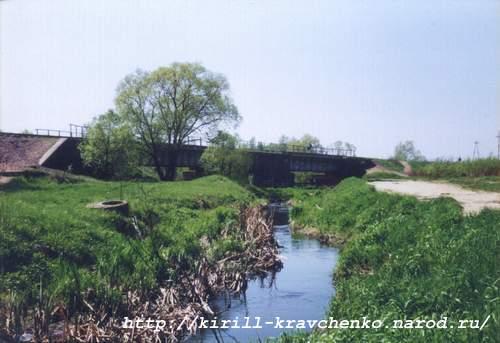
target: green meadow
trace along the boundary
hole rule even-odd
[[[92,298],[95,304],[104,304],[111,309],[116,309],[120,304],[123,292],[131,290],[146,294],[166,280],[175,280],[177,272],[192,269],[195,262],[203,257],[210,261],[240,249],[241,241],[228,235],[221,239],[220,231],[238,222],[239,207],[256,202],[255,197],[239,185],[223,177],[211,176],[188,182],[119,182],[58,180],[46,177],[30,178],[18,178],[0,190],[0,303],[10,308],[15,308],[22,312],[41,303],[49,310],[59,303],[67,304],[70,313],[78,310],[76,299],[92,288]],[[116,213],[87,207],[90,203],[110,199],[124,199],[129,202],[130,210],[129,216],[122,216]],[[201,241],[210,242],[210,249],[202,249]]]

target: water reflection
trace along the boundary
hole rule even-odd
[[[280,253],[283,257],[284,265],[283,269],[274,276],[249,281],[246,294],[238,298],[222,295],[215,299],[213,304],[215,308],[221,312],[217,318],[223,320],[237,320],[243,327],[245,317],[249,317],[250,327],[254,325],[256,317],[260,317],[261,328],[242,328],[238,329],[232,328],[216,331],[210,330],[203,330],[199,335],[189,338],[188,342],[256,342],[262,339],[279,336],[282,332],[294,330],[277,328],[273,325],[266,325],[265,322],[275,322],[276,317],[287,320],[316,320],[323,319],[330,299],[335,292],[332,281],[332,273],[338,258],[338,249],[321,245],[317,240],[303,239],[292,239],[288,225],[275,226],[275,236],[281,246]]]

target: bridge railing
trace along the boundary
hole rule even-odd
[[[188,137],[185,142],[185,145],[197,145],[201,146],[203,145],[203,141],[202,138],[192,138]]]
[[[69,124],[70,128],[70,136],[73,137],[79,137],[84,138],[87,134],[88,128],[89,127],[85,125]]]
[[[290,152],[312,154],[317,154],[335,156],[348,156],[352,157],[356,156],[355,149],[337,148],[328,148],[320,146],[304,146],[300,145],[278,144],[272,144],[268,145],[258,144],[240,143],[239,148],[248,150],[253,151],[258,151],[274,153],[285,153]]]
[[[276,153],[283,153],[292,152],[297,153],[316,154],[334,156],[343,156],[356,157],[356,149],[342,148],[329,148],[321,146],[309,146],[285,144],[265,144],[261,142],[256,143],[247,141],[240,141],[237,145],[237,149],[242,149],[250,151]],[[199,142],[199,145],[203,145],[202,141],[199,137],[195,139],[191,139],[191,142]],[[190,143],[190,140],[186,141]]]
[[[35,129],[35,134],[38,135],[48,136],[63,137],[70,137],[72,132],[64,130],[46,129]]]
[[[38,135],[57,137],[73,137],[82,138],[86,136],[88,127],[74,124],[70,124],[70,130],[46,129],[35,129],[35,134]]]
[[[318,154],[328,155],[345,156],[355,156],[355,149],[337,148],[328,148],[320,146],[316,146],[308,147],[297,145],[286,145],[286,151],[295,152],[309,153]]]

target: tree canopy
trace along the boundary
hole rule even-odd
[[[89,126],[86,137],[80,146],[82,157],[84,164],[92,168],[94,174],[99,177],[106,178],[118,177],[119,178],[129,176],[137,166],[137,152],[135,139],[129,127],[125,125],[118,114],[111,110],[94,119],[93,123]]]
[[[206,69],[201,65],[196,63],[175,63],[167,67],[161,67],[151,72],[139,71],[129,75],[120,83],[115,103],[119,113],[139,140],[142,151],[149,156],[160,178],[170,180],[174,179],[179,149],[191,135],[202,135],[211,136],[224,124],[236,124],[241,120],[238,111],[229,94],[229,84],[223,75],[211,72]],[[160,156],[161,149],[166,149],[168,153],[168,161],[161,161]],[[165,162],[169,166],[163,169]]]
[[[241,141],[237,135],[232,135],[223,131],[219,131],[215,137],[210,141],[210,145],[203,153],[201,157],[202,165],[206,173],[214,173],[226,176],[242,183],[247,183],[248,181],[252,161],[248,152],[244,149],[237,149],[241,146]]]
[[[393,158],[397,160],[412,161],[421,161],[426,160],[422,153],[418,150],[416,148],[413,141],[407,140],[408,141],[398,143],[395,148]]]

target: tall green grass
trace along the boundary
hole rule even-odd
[[[500,192],[500,160],[491,158],[486,159],[472,160],[467,160],[460,162],[445,161],[427,162],[411,162],[412,168],[415,176],[432,179],[443,179],[463,186],[470,189]]]
[[[459,162],[441,161],[428,163],[414,164],[412,166],[414,175],[432,178],[472,177],[495,176],[500,176],[500,160],[492,158],[484,158],[486,159],[471,160],[467,160]]]
[[[461,185],[461,186],[475,190],[481,190],[493,192],[500,192],[500,176],[484,176],[482,177],[458,177],[448,178],[447,181]]]
[[[372,187],[357,179],[348,179],[332,190],[294,190],[292,218],[298,225],[316,227],[324,234],[340,235],[349,239],[342,251],[335,275],[336,295],[332,300],[327,315],[336,319],[361,319],[365,316],[372,320],[381,319],[390,324],[396,319],[438,319],[445,315],[456,327],[444,330],[418,329],[336,329],[316,332],[311,335],[280,338],[284,342],[331,341],[346,342],[498,342],[500,325],[500,211],[485,210],[474,216],[463,216],[459,205],[453,199],[443,198],[422,202],[410,197],[376,192]],[[488,315],[492,315],[483,331],[476,329],[457,329],[458,321],[462,319],[485,320]]]
[[[106,304],[112,312],[118,310],[124,290],[137,290],[144,294],[154,289],[162,281],[175,279],[180,270],[188,271],[201,255],[210,259],[238,249],[238,242],[221,242],[220,233],[224,228],[237,222],[240,205],[255,201],[254,196],[237,184],[219,176],[211,176],[188,182],[89,182],[63,183],[45,178],[20,178],[0,190],[0,305],[15,298],[18,303],[25,308],[42,305],[48,308],[60,302],[67,303],[71,312],[83,308],[80,295],[92,289],[92,297],[96,304]],[[103,200],[121,198],[130,203],[130,218],[102,210],[87,208],[87,204]],[[215,243],[207,252],[201,246],[201,239]],[[142,231],[140,238],[134,228],[134,223]]]

